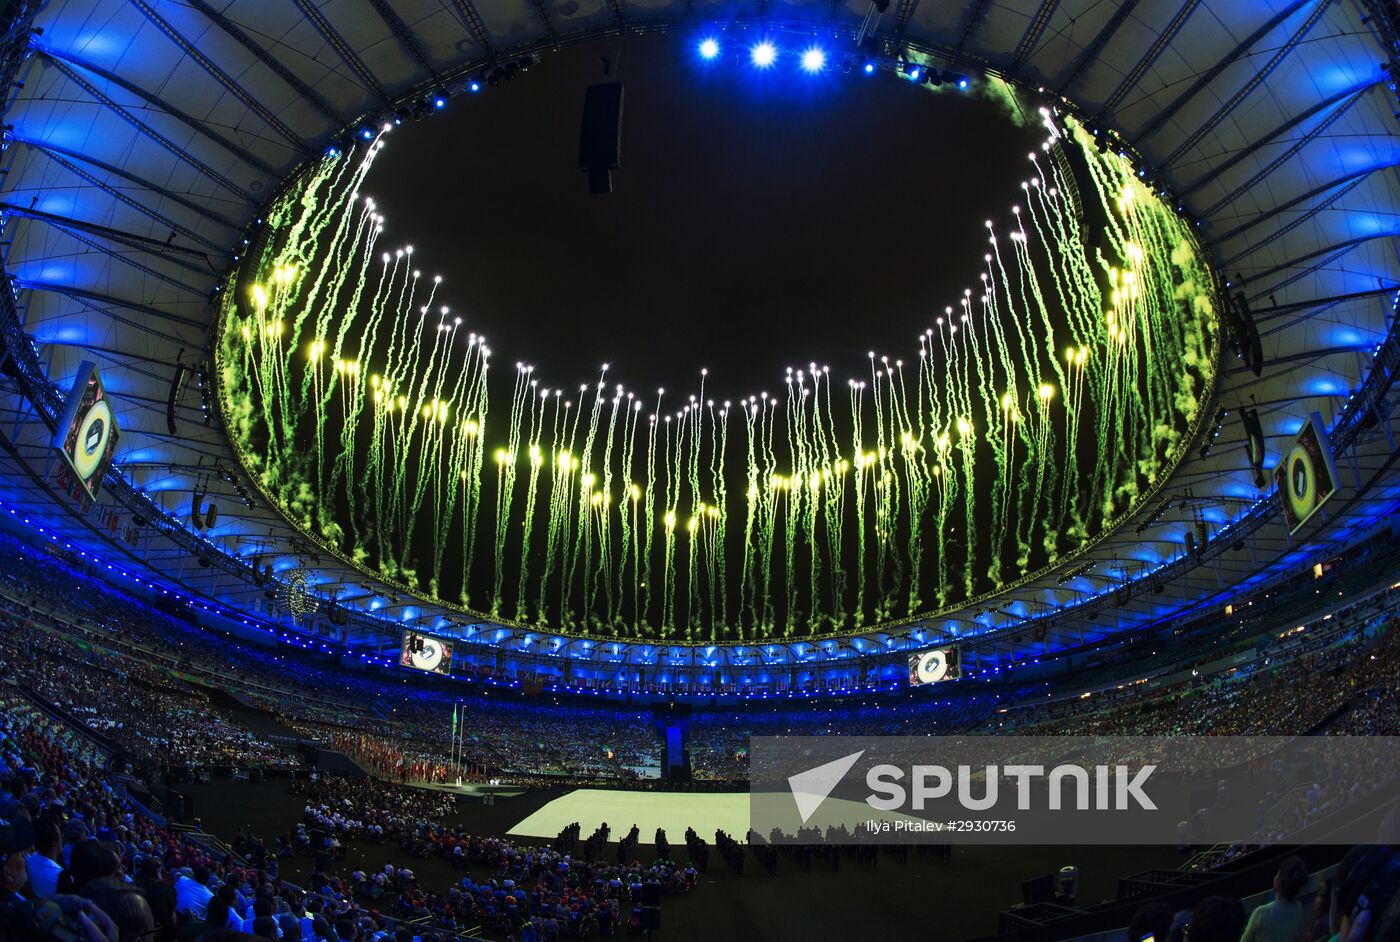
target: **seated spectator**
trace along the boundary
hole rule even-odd
[[[116,877],[101,877],[91,881],[85,886],[83,895],[111,918],[118,931],[118,942],[146,942],[155,935],[156,925],[154,916],[144,895],[139,887],[124,883]]]
[[[50,816],[42,816],[35,824],[35,852],[28,856],[27,867],[30,894],[36,899],[46,899],[56,894],[58,878],[63,869],[61,861],[63,846],[62,832],[57,820]]]
[[[220,928],[229,929],[241,933],[241,920],[231,908],[224,897],[215,894],[207,903],[204,919],[195,921],[202,922],[209,932]]]
[[[1304,908],[1298,897],[1307,883],[1308,875],[1306,867],[1301,858],[1291,855],[1281,862],[1273,884],[1274,899],[1258,907],[1251,913],[1240,942],[1293,942],[1298,936],[1304,920]]]
[[[118,876],[122,870],[121,858],[110,846],[93,838],[86,838],[71,848],[69,866],[58,878],[57,885],[60,891],[66,893],[81,893],[88,883],[98,878]]]
[[[1382,846],[1359,846],[1352,849],[1334,870],[1329,902],[1328,929],[1336,942],[1387,942],[1400,937],[1400,856],[1394,848]]]
[[[271,900],[264,897],[254,901],[252,905],[250,915],[243,920],[242,931],[249,934],[260,934],[255,931],[255,926],[260,919],[272,919],[274,908]]]
[[[26,928],[32,923],[33,909],[29,902],[19,894],[28,881],[27,856],[36,843],[32,823],[14,811],[7,809],[4,813],[13,817],[0,817],[0,871],[0,942],[24,939]]]
[[[145,895],[154,917],[157,929],[151,942],[174,942],[176,928],[175,911],[176,898],[172,887],[162,879],[162,867],[159,859],[152,855],[143,857],[137,868],[135,883]]]
[[[1134,915],[1129,925],[1125,942],[1141,942],[1149,938],[1156,942],[1167,942],[1173,923],[1174,914],[1171,908],[1164,903],[1154,901],[1141,906]]]
[[[177,914],[187,913],[199,920],[204,920],[209,902],[213,895],[208,886],[210,879],[209,869],[196,866],[190,874],[180,876],[175,883]]]
[[[1238,899],[1222,896],[1208,896],[1200,901],[1193,910],[1186,928],[1186,937],[1192,942],[1238,942],[1246,921],[1243,905]]]

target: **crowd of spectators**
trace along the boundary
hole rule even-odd
[[[606,824],[588,842],[579,842],[575,824],[549,844],[529,845],[496,836],[478,835],[452,823],[452,800],[444,795],[367,779],[332,778],[292,788],[308,799],[303,821],[292,834],[279,835],[271,848],[251,836],[240,835],[233,846],[266,871],[280,856],[311,856],[327,866],[339,860],[347,841],[366,841],[387,849],[394,845],[412,858],[438,858],[463,875],[444,892],[422,886],[411,868],[389,861],[378,867],[361,867],[341,876],[320,868],[314,884],[416,928],[453,932],[468,926],[480,926],[540,942],[567,937],[607,936],[641,922],[641,886],[654,882],[658,894],[690,893],[698,884],[697,854],[692,847],[690,864],[683,865],[670,857],[663,837],[654,854],[643,856],[635,830],[618,842],[615,860],[605,853],[609,837]]]
[[[525,698],[516,691],[421,685],[416,677],[378,675],[269,649],[211,630],[71,571],[71,563],[0,534],[0,549],[10,550],[12,563],[0,571],[0,593],[10,600],[13,641],[0,654],[22,664],[28,681],[39,692],[132,751],[169,765],[292,768],[301,762],[298,754],[253,732],[211,704],[201,688],[178,677],[206,676],[234,691],[251,707],[273,714],[302,736],[346,753],[379,777],[402,781],[490,780],[535,783],[634,779],[658,773],[661,747],[649,714],[619,705],[559,704],[550,696]],[[1006,692],[956,689],[945,698],[922,696],[817,702],[791,701],[695,711],[688,746],[695,779],[744,781],[750,737],[783,734],[918,735],[1021,728],[1044,733],[1190,734],[1301,733],[1347,710],[1339,729],[1378,732],[1395,728],[1400,711],[1395,685],[1360,670],[1358,654],[1373,642],[1373,633],[1313,650],[1310,634],[1288,634],[1273,645],[1273,657],[1248,670],[1121,698],[1111,709],[1102,709],[1100,697],[1059,708],[1062,717],[1047,723],[1032,703],[1015,722],[1005,715]],[[1355,606],[1382,620],[1397,605],[1394,591]],[[462,730],[458,749],[449,746],[454,715]]]
[[[1332,617],[1308,630],[1285,629],[1275,645],[1261,650],[1246,670],[1228,670],[1212,676],[1201,675],[1167,689],[1133,692],[1102,705],[1101,698],[1087,697],[1073,704],[1074,708],[1054,720],[1044,721],[1032,703],[1014,720],[999,718],[995,731],[1035,735],[1173,736],[1178,735],[1304,735],[1318,731],[1357,733],[1400,719],[1400,697],[1396,694],[1400,657],[1400,591],[1390,590],[1347,612],[1346,625],[1324,631]]]
[[[73,640],[18,618],[0,615],[0,674],[16,678],[50,703],[137,757],[151,759],[164,768],[293,768],[301,759],[284,748],[263,739],[216,710],[204,690],[174,680],[140,661]]]
[[[663,833],[646,854],[634,829],[610,853],[606,826],[586,842],[568,828],[552,845],[534,846],[471,833],[453,821],[452,799],[404,782],[447,779],[454,774],[623,778],[652,763],[659,748],[649,714],[622,707],[577,707],[415,688],[394,696],[394,684],[359,675],[337,681],[358,705],[285,690],[337,672],[323,665],[295,663],[199,629],[176,615],[136,607],[131,599],[84,578],[57,587],[34,575],[55,562],[5,567],[0,583],[8,598],[0,625],[0,855],[24,853],[24,866],[0,882],[0,942],[31,937],[42,920],[71,925],[95,942],[170,939],[232,929],[263,937],[350,942],[450,933],[480,924],[532,942],[612,932],[644,923],[643,888],[652,883],[662,893],[690,893],[707,865],[709,846],[691,831],[686,838],[688,865],[671,858]],[[1284,631],[1246,671],[1228,671],[1101,708],[1091,701],[1060,718],[1012,727],[1037,734],[1116,735],[1395,734],[1400,727],[1400,642],[1393,591],[1348,611],[1343,629],[1316,634]],[[299,755],[247,728],[181,675],[210,671],[226,655],[246,704],[276,714],[300,733],[353,756],[379,777],[296,779],[291,787],[304,797],[303,818],[269,847],[242,834],[235,845],[246,865],[193,836],[169,830],[128,797],[111,766],[111,747],[167,766],[299,768]],[[877,702],[696,712],[691,751],[699,777],[744,778],[750,736],[792,734],[884,735],[967,731],[987,723],[999,701],[995,695],[970,694],[911,706]],[[1282,938],[1278,925],[1294,925],[1297,873],[1279,873],[1278,904],[1245,922],[1242,906],[1218,900],[1174,921],[1173,933],[1189,922],[1193,941]],[[399,859],[442,858],[464,873],[446,892],[427,889],[403,863],[337,873],[337,851],[352,841],[374,842]],[[715,834],[720,858],[739,871],[750,855],[771,872],[783,845]],[[1279,836],[1307,825],[1337,806],[1325,780],[1307,791]],[[317,869],[304,889],[281,880],[279,860],[298,853],[317,857]],[[442,747],[453,716],[463,725],[462,764],[454,763]],[[39,710],[19,684],[57,712]]]
[[[1145,904],[1133,916],[1123,936],[1125,942],[1153,939],[1162,942],[1388,942],[1400,936],[1400,855],[1390,846],[1365,846],[1353,848],[1331,872],[1330,878],[1312,881],[1302,858],[1288,855],[1278,862],[1269,898],[1248,911],[1239,897],[1207,895],[1188,908],[1175,909],[1158,900]]]
[[[855,702],[793,702],[757,705],[741,710],[698,709],[692,718],[690,749],[693,773],[698,779],[748,780],[748,744],[753,736],[812,736],[841,735],[862,736],[951,734],[964,731],[990,714],[998,701],[996,696],[966,692],[946,699],[915,695],[903,698],[877,697]]]
[[[419,840],[429,828],[442,821],[453,812],[455,805],[450,793],[400,785],[369,777],[319,776],[315,779],[296,779],[291,788],[306,799],[302,822],[310,829],[320,829],[342,839],[365,838],[378,841],[393,840],[405,843]]]
[[[89,942],[169,942],[177,938],[200,938],[231,929],[261,938],[335,942],[403,938],[393,920],[357,901],[334,876],[320,876],[306,892],[278,879],[266,869],[243,868],[188,834],[171,832],[129,801],[106,768],[109,757],[85,736],[48,716],[11,688],[0,688],[0,843],[4,877],[0,889],[0,941],[13,942],[53,938],[85,939]]]
[[[489,869],[494,876],[481,882],[467,875],[448,894],[444,905],[466,906],[483,925],[501,931],[517,933],[522,942],[552,942],[562,937],[611,936],[614,932],[640,929],[643,922],[643,886],[652,882],[660,895],[692,892],[698,885],[698,871],[694,865],[682,866],[673,859],[659,856],[647,864],[635,856],[613,861],[585,853],[582,857],[561,846],[522,846],[505,839],[448,831],[440,836],[439,851],[459,868],[475,867]],[[623,840],[618,848],[632,847]]]

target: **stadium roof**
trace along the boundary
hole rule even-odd
[[[520,630],[463,624],[319,553],[251,492],[219,428],[201,412],[202,390],[191,384],[178,403],[174,434],[167,426],[167,400],[178,363],[208,362],[214,289],[236,260],[248,227],[289,174],[351,127],[383,117],[408,96],[457,91],[486,64],[621,30],[764,28],[851,39],[868,15],[865,3],[698,3],[673,0],[53,0],[46,5],[20,2],[3,54],[17,81],[7,93],[3,174],[4,268],[13,285],[18,321],[4,313],[10,346],[0,402],[0,462],[5,505],[69,542],[143,576],[243,610],[257,609],[265,597],[249,563],[259,553],[287,568],[306,560],[316,583],[350,586],[345,605],[502,645],[526,646]],[[1179,200],[1220,269],[1249,300],[1263,345],[1261,377],[1227,353],[1215,406],[1230,411],[1208,455],[1194,449],[1159,499],[1087,556],[961,613],[899,634],[779,647],[778,661],[802,660],[830,647],[833,658],[984,633],[982,652],[1011,657],[1082,642],[1202,600],[1220,600],[1268,566],[1318,555],[1394,512],[1400,491],[1385,395],[1395,368],[1394,314],[1400,210],[1400,142],[1395,85],[1395,6],[1378,0],[979,0],[958,4],[898,0],[872,22],[876,39],[964,69],[992,71],[1070,102],[1088,123],[1113,132]],[[1272,467],[1311,411],[1336,430],[1343,488],[1317,523],[1293,540],[1252,479],[1238,409],[1258,406]],[[100,365],[123,432],[122,446],[97,505],[85,513],[57,487],[51,438],[58,403],[85,358]],[[1210,551],[1183,560],[1183,540],[1198,514],[1215,535]],[[196,532],[188,511],[195,490],[220,506],[216,524]],[[670,649],[623,643],[613,659],[658,664]],[[384,640],[393,636],[351,617],[351,640]],[[1113,591],[1126,577],[1150,580],[1127,599]],[[121,534],[137,516],[146,524],[134,547]],[[741,664],[742,653],[683,654]],[[1089,611],[1111,604],[1116,617],[1088,619]],[[589,658],[593,649],[565,643],[563,650]],[[1097,594],[1098,603],[1056,614]],[[1219,531],[1244,515],[1229,538]]]

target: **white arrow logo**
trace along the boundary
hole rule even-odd
[[[788,781],[803,824],[806,823],[863,754],[865,749],[789,777]]]

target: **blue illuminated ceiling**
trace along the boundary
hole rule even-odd
[[[4,266],[15,287],[23,329],[50,383],[64,389],[84,358],[101,365],[124,432],[118,471],[186,533],[173,539],[148,522],[135,548],[122,543],[103,520],[131,520],[137,504],[108,495],[83,516],[54,487],[48,429],[10,378],[0,386],[0,472],[8,499],[76,544],[233,607],[253,610],[265,601],[245,563],[258,555],[279,570],[304,565],[321,586],[339,586],[345,606],[514,649],[633,663],[741,663],[743,651],[583,643],[460,622],[315,552],[266,506],[241,500],[248,491],[216,422],[206,425],[194,381],[180,398],[175,436],[167,430],[166,401],[176,366],[207,358],[212,291],[241,249],[243,234],[287,174],[361,121],[386,114],[404,96],[458,92],[482,64],[619,29],[674,27],[690,35],[731,36],[762,21],[799,48],[804,32],[837,53],[849,49],[868,12],[866,3],[699,4],[677,0],[54,0],[40,11],[7,113],[3,167]],[[1179,556],[1198,516],[1215,533],[1260,498],[1246,463],[1238,408],[1256,403],[1268,444],[1267,468],[1313,410],[1331,427],[1373,368],[1375,349],[1392,333],[1400,212],[1400,128],[1384,20],[1357,0],[1122,0],[1003,0],[963,3],[901,0],[873,22],[877,46],[888,56],[908,46],[960,72],[994,71],[1072,103],[1086,120],[1118,135],[1194,217],[1214,259],[1256,312],[1266,364],[1260,378],[1228,355],[1217,403],[1229,412],[1209,454],[1193,451],[1156,501],[1087,556],[996,601],[901,635],[849,639],[821,657],[856,656],[993,631],[981,651],[993,660],[1077,644],[1234,590],[1266,565],[1328,552],[1344,531],[1392,510],[1400,496],[1388,420],[1359,431],[1342,465],[1343,486],[1326,521],[1292,542],[1278,520],[1253,530],[1240,549],[1176,571],[1161,592],[1139,591],[1104,618],[1058,617],[1040,640],[1020,623],[1106,591]],[[189,510],[195,490],[220,506],[218,521],[195,544]],[[812,643],[777,647],[774,663],[804,663],[818,654]],[[378,644],[387,634],[353,617],[345,628],[352,640]],[[203,566],[197,559],[224,553],[245,564]]]

